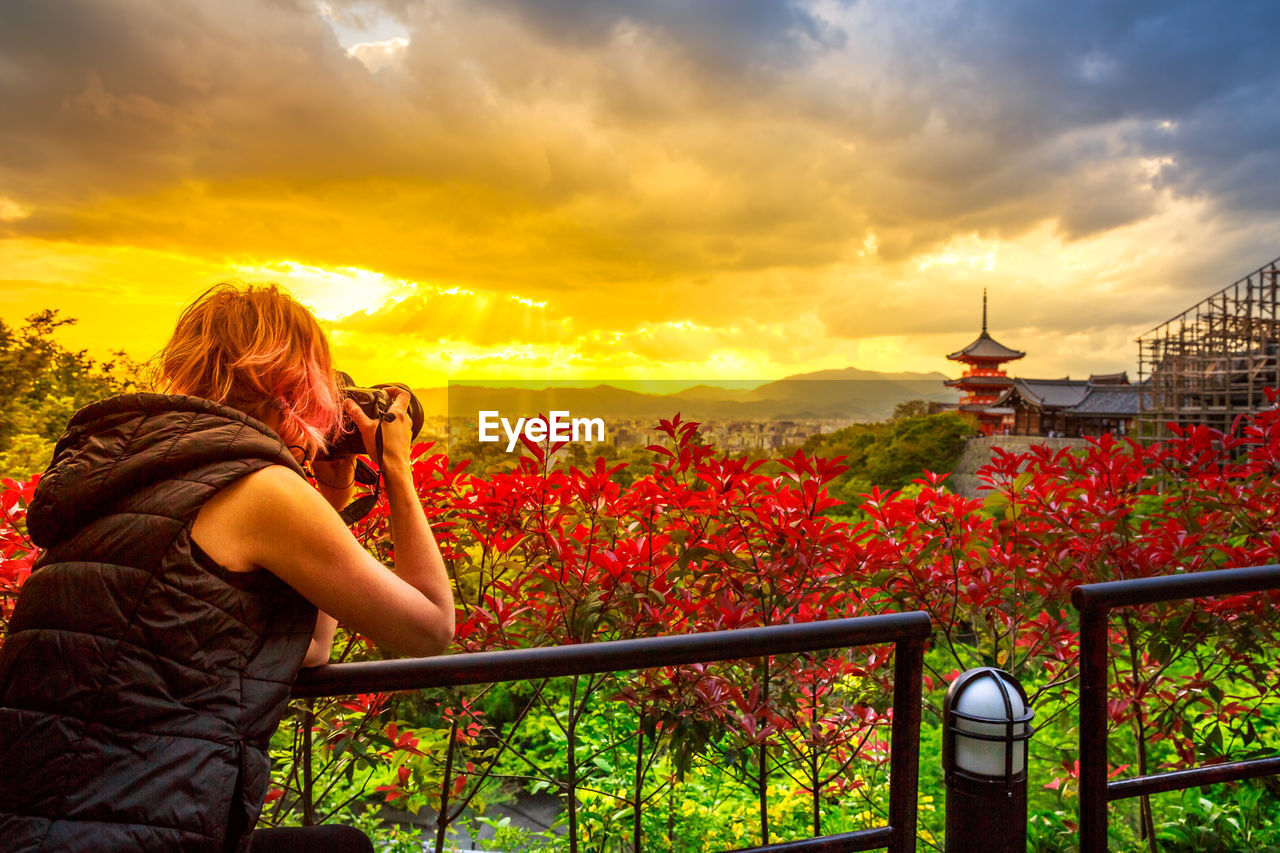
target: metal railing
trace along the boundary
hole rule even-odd
[[[1280,772],[1280,756],[1178,770],[1108,782],[1107,712],[1108,616],[1111,609],[1195,598],[1280,590],[1280,564],[1088,584],[1074,588],[1071,599],[1080,615],[1079,795],[1080,853],[1105,852],[1107,844],[1107,805],[1111,801],[1211,784],[1272,775]]]
[[[602,673],[889,643],[894,645],[893,710],[890,742],[889,823],[883,827],[759,847],[750,850],[795,853],[839,853],[887,848],[892,853],[915,851],[919,737],[922,702],[923,651],[932,626],[928,614],[922,611],[826,621],[565,646],[463,654],[426,658],[328,665],[301,671],[292,691],[295,698],[422,689]]]

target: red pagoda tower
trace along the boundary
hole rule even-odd
[[[1026,353],[1011,349],[994,340],[987,332],[987,295],[984,287],[981,332],[977,339],[962,349],[945,356],[950,360],[962,362],[966,366],[961,378],[945,381],[946,385],[957,389],[961,394],[958,410],[974,414],[984,435],[991,435],[1001,431],[1002,427],[1012,423],[1013,411],[992,406],[1014,382],[1000,366],[1005,362],[1023,358]]]

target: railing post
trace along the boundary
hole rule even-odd
[[[1073,601],[1080,613],[1080,642],[1079,773],[1078,781],[1079,793],[1080,853],[1103,853],[1107,848],[1107,786],[1108,764],[1106,699],[1107,695],[1107,608],[1091,605],[1078,587],[1073,593]]]
[[[313,730],[315,723],[314,700],[308,700],[303,715],[302,747],[303,753],[302,787],[303,809],[303,815],[302,820],[303,826],[311,826],[315,824],[315,805],[314,801],[312,757],[313,745]]]
[[[888,853],[914,853],[916,846],[919,745],[923,680],[924,639],[913,639],[898,642],[895,649],[895,670],[890,765],[890,798],[889,821],[893,831]]]

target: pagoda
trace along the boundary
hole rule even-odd
[[[946,381],[946,385],[957,389],[961,394],[958,409],[975,415],[983,435],[993,435],[1012,423],[1013,409],[997,408],[993,405],[1014,382],[1000,366],[1006,362],[1023,358],[1025,353],[1007,347],[993,339],[987,331],[987,294],[984,288],[981,332],[977,339],[962,349],[947,355],[947,359],[964,363],[966,368],[960,378]]]

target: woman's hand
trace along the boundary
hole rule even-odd
[[[411,420],[407,412],[409,394],[400,388],[393,387],[386,390],[392,398],[388,411],[394,418],[390,421],[369,418],[357,404],[349,399],[344,402],[345,411],[361,434],[366,451],[371,459],[377,459],[377,431],[381,425],[383,450],[381,464],[407,470],[409,466],[409,448],[412,436]],[[356,460],[352,454],[327,460],[317,460],[312,463],[318,490],[328,503],[340,512],[352,501],[356,489],[354,478]]]
[[[361,434],[368,455],[382,467],[394,466],[408,469],[410,445],[412,437],[412,421],[407,412],[411,394],[403,389],[393,386],[384,390],[393,398],[387,412],[394,417],[391,421],[371,419],[351,400],[345,401],[346,410]],[[382,434],[382,459],[377,456],[377,433],[380,425]]]

